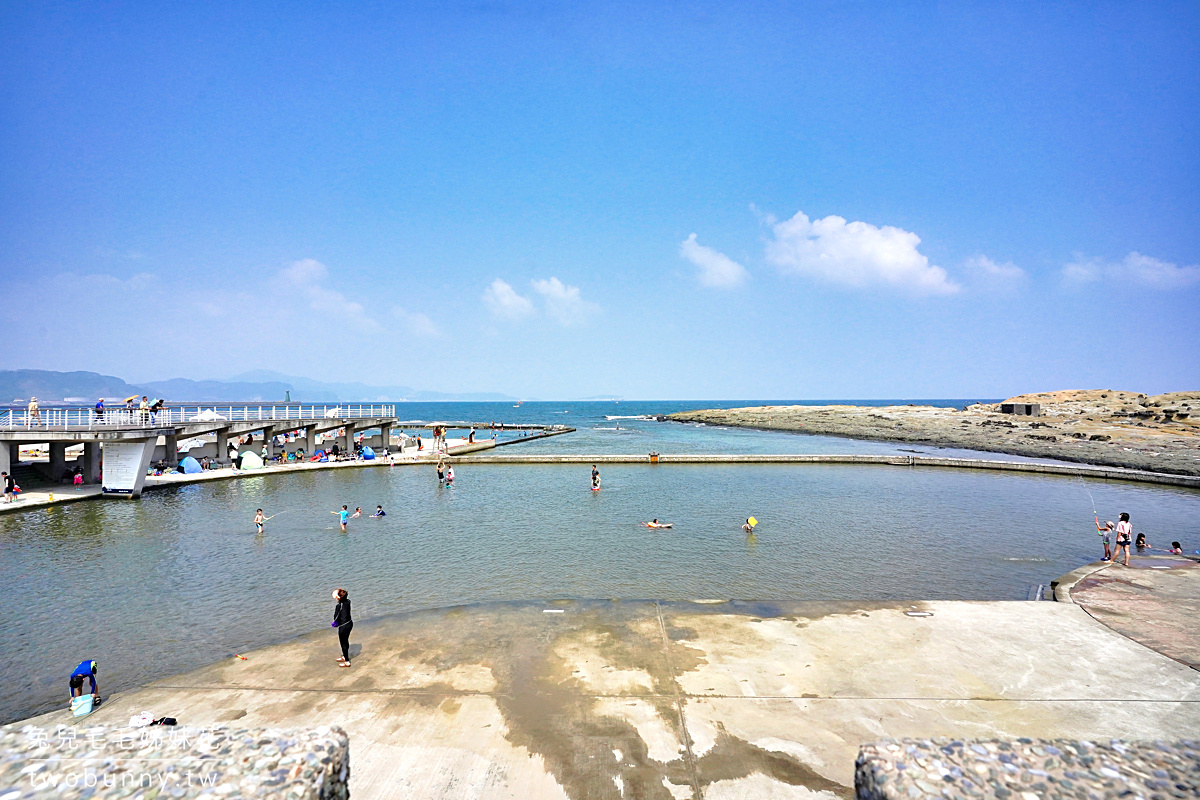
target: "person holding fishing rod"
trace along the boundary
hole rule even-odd
[[[285,512],[279,512],[270,516],[264,516],[263,509],[259,508],[256,512],[254,520],[258,535],[264,533],[264,526],[265,522],[276,517]]]
[[[1112,561],[1111,543],[1112,533],[1115,526],[1113,522],[1108,521],[1102,525],[1099,521],[1097,516],[1095,521],[1098,534],[1102,537],[1104,549],[1104,556],[1101,561]]]

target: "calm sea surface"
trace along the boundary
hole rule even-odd
[[[439,488],[432,467],[358,469],[248,478],[146,493],[140,501],[99,501],[0,516],[0,580],[8,599],[0,608],[0,720],[8,721],[64,705],[69,671],[84,657],[100,661],[103,692],[119,690],[330,625],[333,587],[349,588],[357,618],[429,607],[494,600],[577,598],[902,599],[1024,599],[1031,585],[1043,584],[1100,555],[1088,489],[1104,519],[1126,510],[1156,546],[1179,538],[1190,553],[1200,547],[1200,491],[1044,476],[890,467],[751,465],[741,466],[602,466],[603,490],[591,493],[587,466],[461,466],[454,488]],[[556,422],[577,426],[579,432],[507,448],[503,452],[606,453],[868,453],[961,451],[821,437],[661,423],[636,417],[717,403],[406,404],[397,409],[403,419]],[[382,503],[387,518],[352,520],[348,537],[338,533],[332,511],[344,504],[370,511]],[[258,537],[251,520],[258,506],[277,516]],[[676,526],[656,532],[638,525],[655,516]],[[753,537],[738,527],[749,514],[762,522]]]

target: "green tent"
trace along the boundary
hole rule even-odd
[[[244,451],[240,456],[242,470],[263,469],[264,463],[260,456],[252,451]]]

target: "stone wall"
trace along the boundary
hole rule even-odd
[[[74,726],[0,726],[0,795],[7,800],[52,796],[59,800],[144,796],[246,798],[278,797],[299,800],[346,800],[349,795],[349,739],[339,727],[322,727],[306,730],[195,728],[164,726],[117,728],[78,724]]]
[[[1119,798],[1159,799],[1200,797],[1200,741],[1147,742],[1050,740],[1022,738],[1011,740],[904,739],[862,746],[856,762],[855,786],[858,800],[922,800],[926,798],[997,798],[1001,800],[1047,800]]]

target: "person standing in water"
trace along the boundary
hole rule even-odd
[[[333,591],[332,596],[336,602],[333,619],[332,626],[337,629],[341,652],[341,656],[337,660],[339,667],[351,667],[349,651],[349,637],[353,627],[353,622],[351,614],[351,603],[346,589],[339,588]]]
[[[591,477],[592,487],[594,490],[598,490],[601,485],[601,481],[600,474],[595,464],[592,465]]]
[[[258,534],[262,534],[264,531],[265,518],[261,507],[256,512],[254,519],[254,523]]]
[[[452,466],[448,466],[446,473],[446,484],[449,485],[453,483],[454,479],[454,472]]]
[[[1114,557],[1114,562],[1119,559],[1123,551],[1124,559],[1123,565],[1128,567],[1130,554],[1129,550],[1132,543],[1132,526],[1130,522],[1130,515],[1123,511],[1119,516],[1119,521],[1115,529],[1116,537],[1116,554]]]
[[[347,533],[347,524],[350,514],[347,505],[343,505],[340,512],[333,512],[339,514],[340,529],[342,533]]]
[[[443,460],[439,457],[436,467],[439,485],[443,482],[445,477],[445,464]]]

